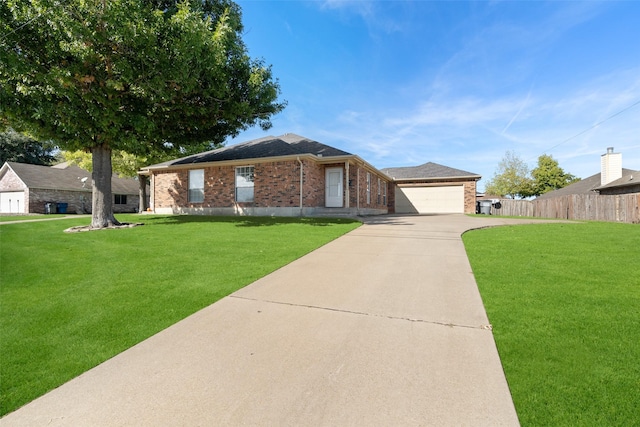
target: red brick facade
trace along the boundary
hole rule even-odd
[[[301,159],[216,166],[211,165],[192,169],[203,169],[205,183],[203,203],[191,203],[188,199],[188,169],[180,169],[153,171],[152,207],[155,211],[206,210],[213,212],[231,213],[248,208],[283,208],[300,209],[300,168],[302,163],[302,208],[309,209],[319,208],[323,209],[325,205],[325,169],[339,167],[346,171],[347,167],[345,162],[328,164],[322,164],[310,159]],[[359,208],[368,212],[386,213],[389,194],[389,185],[387,177],[351,160],[348,166],[349,174],[343,172],[343,207],[355,210]],[[237,166],[254,166],[254,201],[250,203],[237,203],[235,196],[235,171]],[[368,172],[371,176],[370,195],[368,201],[366,178]],[[346,198],[347,190],[349,194],[348,205]]]

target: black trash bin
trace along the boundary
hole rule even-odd
[[[67,212],[68,203],[57,203],[57,212],[62,214],[66,214]]]

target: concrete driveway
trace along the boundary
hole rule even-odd
[[[520,223],[525,221],[457,215],[390,217],[367,218],[365,225],[208,307],[91,370],[0,420],[0,426],[227,426],[250,425],[281,426],[511,426],[519,424],[495,345],[492,332],[460,236],[465,230],[487,226]]]

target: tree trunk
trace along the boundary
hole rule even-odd
[[[92,178],[92,219],[91,228],[104,228],[120,224],[115,218],[113,214],[113,202],[111,181],[112,177],[111,149],[107,144],[102,144],[91,148],[93,169]]]
[[[140,213],[145,212],[149,206],[147,202],[147,195],[146,188],[148,179],[146,175],[138,175],[139,185],[139,209]]]

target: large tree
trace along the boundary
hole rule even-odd
[[[40,140],[54,140],[62,149],[91,151],[93,171],[92,227],[101,228],[118,223],[113,214],[111,187],[111,151],[120,150],[139,156],[145,156],[167,149],[174,150],[210,142],[218,143],[256,124],[267,130],[271,125],[270,118],[286,106],[278,100],[279,84],[263,61],[250,58],[243,42],[240,7],[227,0],[187,0],[183,2],[164,0],[7,0],[0,3],[0,125],[28,131]]]
[[[543,154],[538,159],[537,167],[532,170],[531,174],[534,182],[533,195],[537,196],[547,192],[559,189],[564,187],[579,180],[580,179],[571,174],[565,172],[559,165],[558,161],[556,160],[550,155]]]
[[[0,165],[7,161],[40,165],[50,165],[55,159],[53,153],[55,146],[51,143],[41,143],[26,135],[16,132],[12,129],[8,129],[0,134]]]
[[[114,173],[121,177],[137,178],[139,182],[139,211],[143,213],[149,206],[147,200],[147,185],[148,181],[147,176],[138,174],[139,170],[146,165],[164,162],[178,156],[185,156],[222,147],[223,143],[214,143],[210,141],[201,144],[196,144],[183,147],[173,147],[169,145],[144,156],[131,154],[121,150],[114,150],[111,157],[112,161],[112,168]],[[92,172],[93,168],[91,152],[83,150],[77,150],[73,151],[62,151],[60,154],[63,160],[76,165],[88,171]]]
[[[485,186],[485,192],[488,194],[512,198],[524,198],[533,195],[533,182],[529,175],[529,169],[527,165],[518,155],[511,151],[507,151],[503,159],[499,162],[498,167],[493,177]]]

